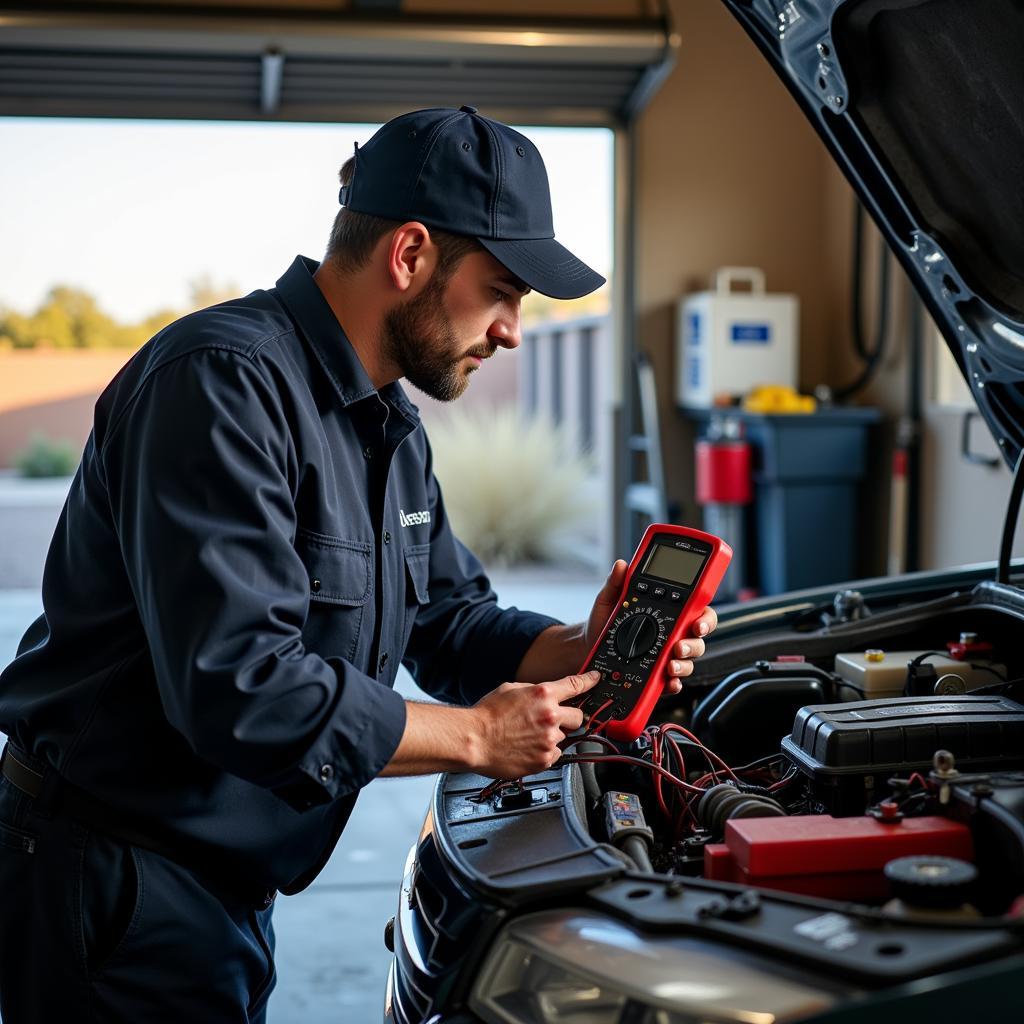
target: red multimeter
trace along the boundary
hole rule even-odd
[[[605,723],[602,733],[615,740],[632,741],[641,734],[667,682],[666,665],[675,642],[691,635],[691,627],[711,601],[732,559],[732,549],[722,539],[698,530],[673,525],[653,524],[647,529],[627,569],[624,585],[616,606],[580,671],[600,670],[602,678],[586,695],[581,707],[590,716],[606,705],[598,721]]]

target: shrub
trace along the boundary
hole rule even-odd
[[[70,442],[51,440],[41,433],[32,434],[28,445],[15,455],[15,466],[22,476],[35,478],[68,476],[74,473],[78,463],[78,455]]]
[[[563,433],[544,420],[524,421],[512,407],[500,407],[493,411],[455,410],[431,428],[435,472],[442,487],[446,507],[455,533],[483,562],[505,564],[550,559],[557,533],[579,521],[590,510],[582,496],[589,466],[585,458],[571,453]]]

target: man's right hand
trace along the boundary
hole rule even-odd
[[[600,674],[593,672],[540,683],[509,682],[501,685],[469,708],[407,701],[407,724],[396,752],[379,774],[383,776],[402,776],[448,771],[471,771],[497,779],[514,779],[549,768],[562,754],[558,743],[584,723],[584,713],[578,708],[562,706],[564,702],[578,697],[596,685]]]
[[[585,716],[579,708],[563,706],[563,703],[581,695],[594,686],[601,676],[596,671],[540,683],[507,682],[488,694],[469,710],[475,715],[478,727],[470,755],[473,770],[490,778],[513,779],[548,769],[561,755],[560,744],[566,736],[582,726]]]

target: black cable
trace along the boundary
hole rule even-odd
[[[862,311],[862,299],[863,285],[862,278],[864,215],[863,205],[855,197],[851,278],[851,331],[854,348],[865,364],[861,372],[853,382],[832,392],[833,401],[841,402],[863,388],[877,371],[885,351],[890,301],[890,271],[888,249],[883,239],[880,244],[877,270],[876,321],[873,339],[870,347],[865,340]]]
[[[734,773],[746,772],[763,766],[767,766],[772,763],[784,760],[784,755],[780,753],[775,753],[760,758],[745,765],[733,768]]]
[[[1011,695],[1013,691],[1024,687],[1024,677],[1009,679],[1004,682],[991,684],[976,688],[970,691],[972,696],[1001,695]]]
[[[921,515],[921,438],[923,417],[922,400],[922,386],[924,359],[923,305],[919,296],[911,290],[909,297],[907,392],[907,410],[900,423],[901,446],[905,454],[906,510],[904,533],[904,572],[914,572],[920,568],[920,531],[918,527]]]
[[[851,331],[854,347],[860,358],[866,362],[876,359],[879,353],[879,332],[877,331],[870,351],[865,343],[861,300],[863,289],[862,273],[863,269],[863,254],[864,212],[862,204],[855,199],[853,230],[853,249],[851,273],[851,294],[855,300],[851,307]]]
[[[1024,485],[1024,448],[1021,449],[1014,470],[1010,493],[1004,522],[998,563],[997,582],[1005,584],[1010,582],[1010,564],[1012,548]]]
[[[911,660],[908,664],[908,670],[911,666],[915,667],[920,665],[927,658],[934,656],[939,656],[946,657],[948,653],[940,651],[933,650],[931,651],[924,652]]]

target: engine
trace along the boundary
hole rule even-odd
[[[990,650],[972,650],[962,660],[945,652],[911,649],[892,652],[843,652],[814,663],[796,659],[762,661],[730,674],[701,699],[677,708],[627,747],[593,734],[571,746],[565,760],[579,762],[593,836],[613,844],[641,870],[719,880],[838,900],[886,906],[890,911],[974,916],[1024,911],[1024,705]]]

